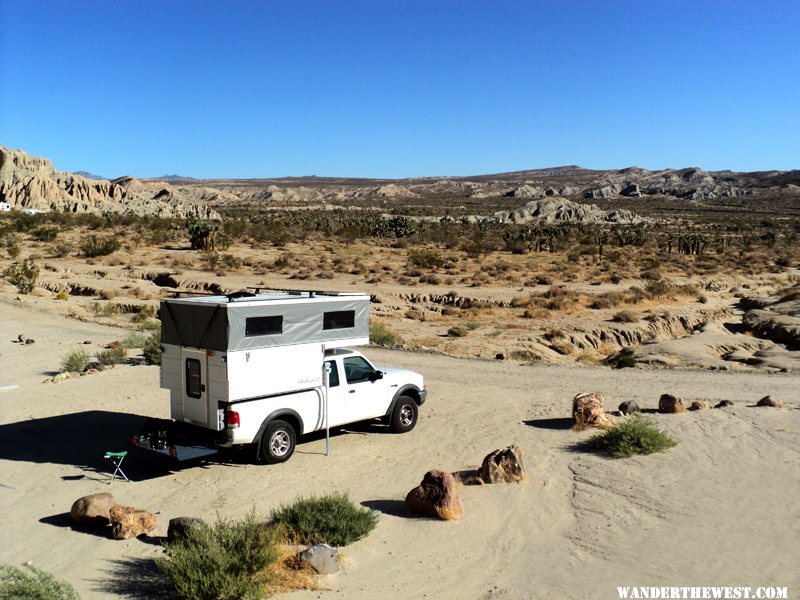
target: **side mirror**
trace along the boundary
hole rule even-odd
[[[371,373],[369,377],[369,380],[373,382],[379,380],[383,378],[383,372],[376,370]]]

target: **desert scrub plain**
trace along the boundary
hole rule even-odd
[[[221,222],[55,213],[38,215],[12,214],[0,216],[0,270],[4,275],[0,291],[7,301],[24,298],[31,308],[133,329],[156,328],[158,299],[178,293],[228,293],[244,289],[320,289],[369,291],[376,344],[455,356],[524,362],[572,362],[599,364],[607,360],[619,366],[642,365],[745,369],[754,368],[794,369],[795,360],[784,344],[754,337],[742,321],[742,304],[749,298],[791,299],[800,281],[800,219],[705,213],[692,220],[659,217],[636,224],[579,223],[503,224],[452,217],[446,206],[442,213],[412,217],[371,210],[283,210],[231,207]],[[614,361],[615,352],[633,348],[626,362]]]

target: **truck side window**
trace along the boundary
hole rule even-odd
[[[329,376],[329,387],[337,387],[339,384],[339,377],[337,365],[335,361],[326,361],[326,364],[330,365],[331,369]]]
[[[343,360],[346,379],[348,383],[354,383],[368,381],[370,376],[374,371],[373,367],[362,357],[355,356],[353,357],[348,357]]]

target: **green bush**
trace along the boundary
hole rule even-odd
[[[403,342],[402,338],[396,333],[387,328],[385,324],[380,322],[370,324],[369,335],[370,343],[379,346],[393,348],[402,346]]]
[[[77,348],[66,355],[61,362],[61,368],[62,372],[82,372],[86,367],[90,361],[90,356],[86,351],[81,348]]]
[[[94,235],[90,235],[79,243],[79,248],[82,256],[86,258],[90,258],[109,255],[118,250],[121,246],[120,241],[115,237],[108,236],[104,238]]]
[[[4,274],[11,284],[17,287],[18,291],[23,294],[30,293],[34,288],[38,279],[40,269],[32,259],[26,259],[21,262],[15,262],[7,268]]]
[[[142,349],[143,356],[148,364],[155,365],[160,365],[161,359],[161,351],[160,347],[161,337],[160,329],[152,332],[148,338]]]
[[[70,584],[56,579],[51,575],[35,567],[26,565],[26,571],[16,567],[5,565],[0,565],[0,600],[79,600],[79,596]]]
[[[338,546],[344,546],[367,536],[375,528],[379,517],[375,512],[357,507],[351,502],[346,494],[332,494],[318,497],[301,498],[289,505],[285,505],[274,511],[271,516],[273,523],[284,526],[289,535],[299,543],[312,545],[322,543]]]
[[[676,441],[643,417],[638,415],[624,418],[608,429],[588,439],[585,443],[586,447],[593,450],[605,451],[618,458],[641,454],[650,454],[663,451],[677,445]]]
[[[119,346],[98,352],[96,356],[98,362],[104,365],[108,366],[120,363],[126,357],[126,347],[120,344]]]
[[[119,342],[121,346],[126,349],[142,348],[146,345],[149,336],[142,332],[132,332]]]
[[[196,250],[212,251],[215,249],[217,233],[219,229],[219,223],[202,220],[192,217],[187,220],[187,230],[189,235],[191,247]]]
[[[140,329],[143,331],[156,331],[156,330],[160,331],[161,327],[161,324],[159,320],[148,320],[140,323]]]
[[[230,521],[219,517],[213,525],[188,529],[186,539],[164,545],[170,557],[156,559],[156,565],[172,582],[180,598],[206,600],[231,600],[245,598],[259,598],[264,595],[260,585],[266,581],[258,574],[278,560],[276,533],[257,520],[255,513],[251,512],[242,521]]]
[[[43,242],[54,241],[57,237],[59,232],[58,228],[54,227],[41,226],[35,229],[31,232],[32,237],[37,240]]]
[[[445,261],[437,250],[421,248],[420,249],[411,249],[408,256],[409,264],[419,268],[438,268],[443,266]]]

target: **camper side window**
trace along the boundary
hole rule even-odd
[[[188,358],[186,361],[186,395],[192,398],[200,398],[202,394],[201,379],[201,365],[199,360]]]
[[[355,310],[351,310],[349,311],[341,311],[325,312],[323,318],[323,330],[327,330],[351,328],[354,328]]]
[[[282,334],[282,328],[283,316],[267,316],[263,317],[256,317],[246,318],[245,325],[245,336],[249,337],[267,335]]]

